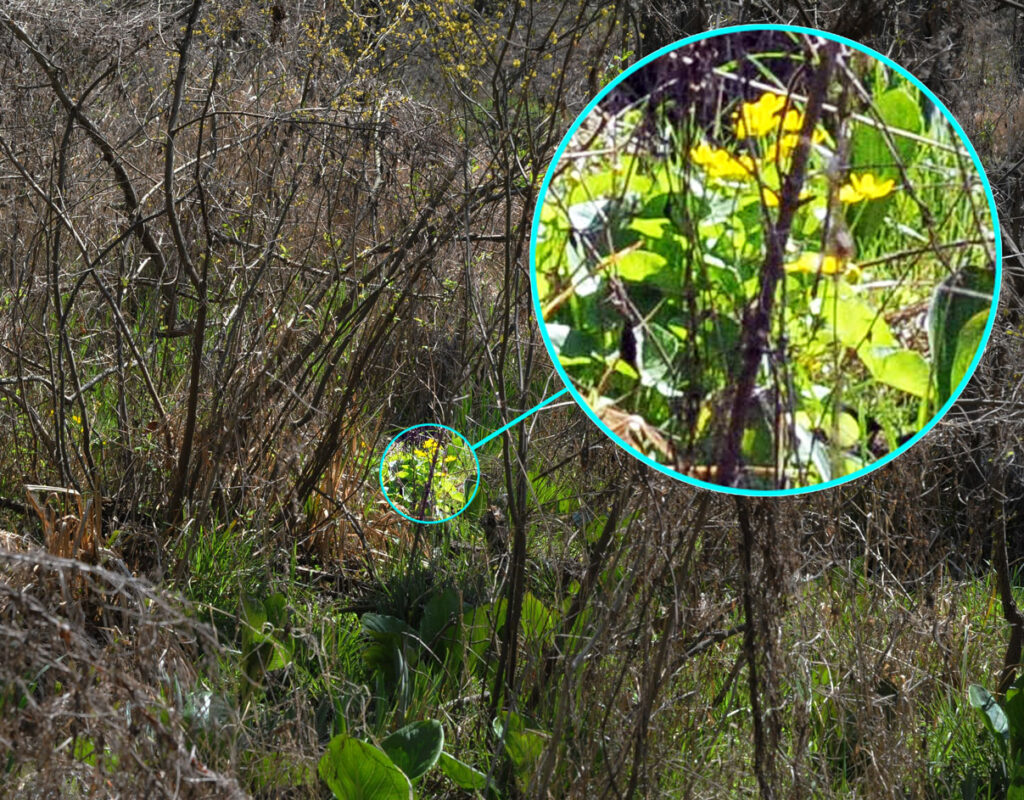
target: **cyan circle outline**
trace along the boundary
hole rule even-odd
[[[629,454],[666,475],[694,486],[728,494],[753,497],[781,497],[807,494],[835,487],[864,476],[887,464],[908,450],[919,441],[943,418],[960,395],[973,375],[988,344],[997,313],[1002,281],[1002,247],[1000,223],[991,186],[973,144],[948,108],[918,79],[904,68],[884,55],[860,43],[838,35],[806,27],[777,24],[750,24],[723,28],[691,36],[666,46],[645,57],[621,73],[606,85],[582,111],[559,143],[539,189],[533,217],[529,255],[532,300],[543,340],[557,372],[577,404],[608,437]],[[603,98],[627,77],[652,61],[672,51],[708,38],[750,31],[784,31],[813,36],[842,43],[875,58],[907,79],[927,97],[949,122],[963,143],[979,175],[988,200],[995,243],[995,282],[989,318],[979,347],[963,378],[946,402],[917,434],[892,452],[851,474],[815,485],[782,490],[747,490],[715,484],[683,474],[644,455],[621,439],[605,425],[577,390],[559,362],[543,319],[536,282],[536,246],[542,206],[557,164],[576,131]]]
[[[471,442],[460,432],[450,427],[437,423],[422,423],[404,428],[390,440],[381,457],[378,473],[380,487],[385,498],[391,508],[403,517],[415,523],[428,525],[443,523],[465,512],[475,497],[480,485],[481,475],[479,460]],[[401,510],[392,502],[384,486],[383,479],[384,460],[397,440],[408,431],[421,427],[440,428],[450,431],[465,442],[473,456],[476,469],[476,480],[473,491],[461,509],[450,515],[440,520],[424,520],[412,517]]]

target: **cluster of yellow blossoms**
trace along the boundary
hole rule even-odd
[[[438,447],[439,445],[435,439],[431,438],[427,438],[423,443],[422,447],[414,450],[413,455],[419,458],[424,458],[431,457]]]
[[[726,150],[714,147],[703,141],[701,144],[691,150],[691,159],[697,164],[703,167],[710,177],[722,179],[741,179],[750,177],[754,174],[755,166],[753,158],[748,155],[734,156]]]
[[[797,145],[804,122],[803,112],[794,107],[787,107],[787,97],[771,92],[765,92],[754,102],[744,103],[733,115],[737,139],[760,138],[776,133],[778,139],[767,144],[764,160],[768,162],[788,158]],[[704,140],[690,151],[691,160],[705,170],[709,177],[723,180],[752,178],[757,172],[757,163],[752,156],[744,154],[736,156],[724,149],[714,147]],[[870,173],[851,174],[849,183],[840,188],[839,200],[847,204],[884,197],[893,191],[895,183],[892,179],[880,180]],[[773,189],[765,188],[763,194],[766,205],[773,207],[778,205],[778,195]],[[817,126],[811,135],[815,144],[827,141],[827,133]]]
[[[422,459],[432,459],[436,450],[438,449],[439,444],[434,438],[427,438],[424,442],[421,448],[418,448],[413,451],[413,455],[417,458]],[[453,455],[448,455],[443,459],[443,463],[452,463],[459,459]]]
[[[741,109],[733,114],[737,138],[761,137],[778,130],[785,132],[799,132],[803,125],[803,116],[794,106],[786,109],[787,97],[766,91],[756,102],[742,104]]]
[[[765,92],[756,101],[744,103],[732,116],[737,139],[759,139],[771,136],[771,140],[760,145],[765,155],[762,163],[772,163],[788,158],[796,147],[804,124],[804,113],[791,105],[787,97],[773,92]],[[712,180],[749,180],[760,174],[758,160],[747,154],[736,155],[703,141],[690,150],[690,157]],[[894,191],[895,181],[891,179],[880,180],[870,172],[850,174],[848,182],[839,188],[838,201],[847,205],[885,197]],[[856,281],[860,273],[856,266],[835,256],[814,252],[805,252],[797,260],[786,265],[787,272],[833,275],[843,274],[851,281]],[[778,207],[780,201],[778,190],[762,183],[759,193],[766,207]],[[817,125],[812,134],[812,140],[815,145],[829,141],[828,133]],[[812,193],[805,189],[800,196],[801,201],[812,198]]]

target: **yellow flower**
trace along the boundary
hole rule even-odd
[[[752,136],[762,136],[776,128],[779,122],[778,116],[786,104],[786,97],[770,92],[765,92],[758,100],[752,103],[743,103],[739,112],[734,112],[733,117],[735,121],[737,138],[742,139]]]
[[[780,203],[779,195],[773,190],[766,187],[762,187],[762,197],[766,206],[771,208],[778,207]],[[800,193],[799,199],[802,201],[811,198],[812,194],[809,190],[805,190]]]
[[[782,120],[781,129],[787,132],[798,132],[802,129],[804,117],[800,111],[794,108],[790,108],[785,114]]]
[[[714,162],[717,150],[709,145],[707,142],[701,142],[697,147],[691,148],[690,155],[691,159],[698,165],[705,166]]]
[[[808,274],[817,273],[820,267],[822,273],[827,275],[836,274],[842,270],[842,266],[839,260],[835,257],[815,252],[803,252],[795,262],[791,262],[785,265],[785,269],[789,272]]]
[[[748,178],[754,173],[754,161],[750,156],[746,155],[735,157],[720,150],[724,154],[712,165],[708,168],[709,176],[719,178]]]
[[[750,177],[754,172],[754,160],[748,155],[734,156],[725,150],[712,147],[705,141],[696,147],[691,149],[690,154],[693,161],[699,165],[704,167],[710,177],[725,179]]]
[[[765,161],[787,160],[799,143],[799,132],[791,132],[783,134],[777,143],[772,143],[767,147]],[[817,143],[825,141],[826,137],[824,130],[819,127],[814,129],[812,136],[812,142]]]
[[[859,175],[851,173],[849,183],[841,187],[839,193],[839,200],[844,203],[855,203],[865,199],[875,199],[887,196],[893,191],[895,184],[894,180],[886,179],[878,182],[872,172]]]
[[[842,274],[851,284],[858,281],[861,273],[860,268],[853,264],[830,255],[823,255],[817,252],[803,252],[795,262],[785,264],[785,270],[790,273],[807,274],[816,274],[820,268],[822,274],[831,276]]]

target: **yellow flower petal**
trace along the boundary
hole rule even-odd
[[[800,255],[798,259],[785,265],[786,272],[806,274],[816,274],[820,268],[822,274],[830,275],[841,274],[844,270],[844,262],[831,255],[823,255],[817,252],[805,252]]]
[[[783,117],[781,127],[783,131],[792,132],[799,132],[803,126],[803,114],[798,110],[794,108],[790,108]]]
[[[752,136],[756,137],[762,136],[776,128],[779,122],[778,115],[786,105],[786,97],[770,92],[765,92],[758,100],[752,103],[743,103],[740,110],[734,113],[733,117],[735,121],[737,138],[742,139]]]
[[[762,195],[765,205],[772,208],[777,207],[780,203],[779,195],[773,190],[763,186],[762,191]],[[813,196],[811,190],[802,190],[798,199],[802,201],[809,199]]]
[[[851,184],[845,184],[840,188],[838,197],[841,203],[848,204],[859,202],[864,198]]]
[[[690,156],[694,163],[703,166],[713,163],[715,159],[715,148],[713,148],[706,142],[701,142],[698,146],[691,149]]]
[[[878,181],[872,173],[865,173],[863,176],[851,175],[851,181],[857,189],[865,198],[874,199],[885,197],[893,191],[895,184],[894,180],[890,179]]]
[[[753,174],[755,167],[754,160],[748,155],[734,156],[724,149],[715,148],[705,142],[691,149],[690,156],[695,163],[703,167],[711,177],[724,179],[735,178],[746,178]]]
[[[895,180],[887,179],[880,181],[871,173],[865,173],[861,175],[851,173],[849,183],[840,188],[839,200],[844,203],[854,203],[866,199],[878,199],[888,195],[894,190]]]

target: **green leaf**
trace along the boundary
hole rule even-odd
[[[458,786],[463,789],[480,790],[487,788],[489,782],[486,775],[445,752],[440,753],[440,767],[443,773]]]
[[[364,613],[361,618],[361,623],[364,631],[375,638],[380,639],[407,634],[415,635],[416,631],[404,621],[392,616],[373,613]]]
[[[547,327],[548,336],[560,359],[567,360],[583,359],[588,362],[594,353],[599,350],[598,339],[590,334],[582,333],[566,324],[548,322]]]
[[[425,645],[435,651],[439,658],[443,659],[443,653],[437,652],[438,639],[450,626],[457,625],[461,616],[461,601],[458,593],[451,587],[432,595],[424,607],[423,615],[420,625],[420,636]]]
[[[670,227],[673,223],[667,218],[662,217],[656,218],[643,218],[637,217],[628,226],[629,229],[637,232],[650,239],[659,239],[664,235],[665,229]]]
[[[541,206],[540,222],[545,225],[549,225],[556,221],[562,221],[564,218],[564,214],[559,203],[546,201]]]
[[[656,387],[660,391],[668,396],[672,396],[676,393],[663,382],[673,379],[677,380],[681,377],[677,374],[674,363],[680,347],[678,337],[661,325],[652,323],[648,326],[649,336],[653,341],[645,344],[642,355],[643,361],[643,368],[642,383],[646,386]]]
[[[242,668],[246,676],[243,680],[243,695],[247,696],[257,686],[261,686],[267,673],[285,667],[292,662],[294,651],[294,638],[281,634],[279,628],[285,624],[287,613],[287,600],[282,594],[276,594],[263,601],[243,595],[241,601],[240,615],[242,622]]]
[[[403,621],[394,617],[370,613],[365,613],[361,619],[363,631],[370,636],[373,641],[363,652],[364,661],[372,669],[380,673],[389,690],[403,696],[410,691],[408,658],[416,658],[417,650],[406,645],[418,638],[416,631]]]
[[[1007,800],[1024,800],[1024,764],[1018,760],[1013,765],[1008,776],[1010,784],[1007,788]]]
[[[819,336],[825,343],[836,339],[845,347],[858,349],[865,345],[888,347],[896,346],[897,343],[884,319],[878,312],[854,296],[848,287],[837,286],[827,286],[819,305],[816,300],[813,305],[825,322],[825,328]]]
[[[969,685],[969,701],[972,706],[980,711],[986,727],[996,742],[1005,761],[1007,755],[1007,750],[1009,735],[1009,723],[1005,712],[992,695],[980,685],[973,684]]]
[[[872,119],[872,123],[854,122],[851,138],[851,159],[853,172],[872,172],[878,177],[899,179],[899,170],[884,133]],[[884,92],[875,99],[874,106],[882,124],[887,127],[917,134],[923,129],[923,117],[919,103],[906,88],[898,87]],[[911,163],[918,147],[918,142],[892,131],[890,136],[900,160],[905,168]]]
[[[834,441],[837,446],[845,449],[852,447],[860,440],[860,426],[857,420],[851,414],[844,412],[840,412],[835,420],[835,436]]]
[[[631,365],[619,358],[614,360],[614,371],[617,373],[625,376],[632,381],[636,381],[641,377]]]
[[[638,249],[627,253],[619,258],[615,262],[617,273],[623,280],[640,283],[647,282],[657,282],[656,279],[669,262],[661,255],[650,251]],[[660,278],[665,281],[664,276]]]
[[[97,755],[93,740],[87,737],[79,737],[76,741],[74,748],[74,758],[93,767],[97,766]],[[102,769],[109,771],[117,770],[119,763],[119,757],[109,747],[105,747],[102,754],[99,754],[99,763]]]
[[[341,734],[331,740],[326,751],[320,760],[318,770],[320,776],[339,800],[413,800],[412,784],[409,779],[384,752],[366,742]]]
[[[930,380],[930,365],[920,354],[912,350],[878,347],[862,348],[858,354],[876,381],[921,398],[927,397]]]
[[[287,600],[283,594],[279,593],[275,593],[266,599],[263,604],[266,611],[266,619],[278,628],[284,627],[287,615]]]
[[[444,736],[441,723],[436,720],[426,720],[412,723],[396,731],[381,741],[381,748],[412,782],[416,780],[430,769],[437,761],[443,748]]]
[[[938,404],[945,403],[964,375],[979,345],[987,320],[994,284],[994,276],[988,271],[969,268],[957,272],[943,280],[933,293],[928,312],[928,331],[930,347],[934,364]],[[972,327],[961,343],[960,332],[973,320]],[[962,368],[959,379],[952,380],[958,362]],[[985,311],[985,317],[979,331],[976,317]],[[973,339],[975,347],[969,348]]]
[[[76,739],[73,750],[73,756],[76,760],[94,767],[96,766],[95,744],[90,737],[81,736]]]
[[[524,636],[528,641],[537,642],[546,642],[551,631],[555,628],[551,613],[543,603],[534,596],[531,592],[527,591],[523,596],[520,624]]]
[[[242,638],[243,650],[250,649],[254,641],[264,641],[263,627],[267,620],[266,608],[261,600],[243,594],[240,603],[240,618],[242,622]]]
[[[1024,746],[1024,691],[1020,688],[1021,681],[1020,678],[1007,692],[1003,708],[1007,718],[1011,748],[1015,758]]]
[[[1015,764],[1009,776],[1009,783],[1005,797],[1008,800],[1024,800],[1024,764]]]
[[[989,309],[985,309],[972,316],[962,327],[957,335],[956,351],[953,359],[949,381],[950,391],[954,390],[960,383],[966,375],[980,346],[990,315]]]
[[[516,713],[509,711],[502,711],[493,721],[492,726],[496,735],[503,740],[506,751],[520,778],[532,776],[547,743],[548,736],[540,731],[527,728],[522,718]]]

